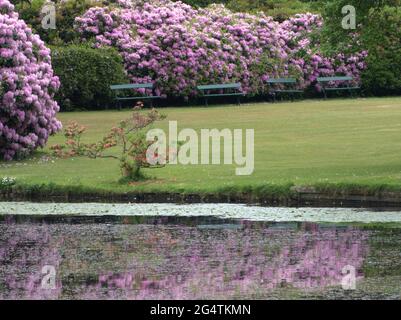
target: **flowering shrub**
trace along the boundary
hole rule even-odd
[[[18,156],[23,156],[31,152],[38,147],[43,147],[47,141],[49,136],[61,128],[61,123],[54,117],[59,110],[57,103],[53,100],[53,96],[59,85],[59,79],[53,75],[51,64],[50,51],[44,44],[37,35],[33,34],[24,21],[20,20],[13,7],[8,0],[0,0],[0,156],[6,160],[10,160]]]
[[[347,74],[355,77],[359,81],[360,73],[365,67],[364,60],[366,52],[348,56],[341,54],[331,57],[323,56],[316,35],[322,27],[322,18],[313,14],[299,14],[281,23],[277,22],[261,13],[256,15],[241,13],[233,13],[222,5],[213,5],[205,9],[195,9],[183,3],[166,0],[157,0],[141,4],[124,0],[124,5],[109,7],[95,7],[88,10],[83,16],[76,18],[76,28],[83,39],[95,39],[95,46],[112,46],[117,48],[124,59],[125,67],[133,82],[154,82],[156,86],[156,94],[178,96],[176,95],[193,96],[197,94],[196,85],[214,82],[241,82],[244,93],[257,94],[264,90],[263,81],[271,77],[292,76],[299,78],[303,89],[313,83],[319,75]]]
[[[118,126],[112,128],[108,134],[99,142],[86,144],[81,142],[81,137],[87,129],[75,122],[71,122],[65,130],[66,141],[65,145],[53,145],[51,148],[55,156],[60,157],[86,156],[92,159],[101,158],[109,158],[119,160],[122,175],[125,180],[131,180],[135,181],[143,178],[141,171],[142,168],[157,168],[164,165],[152,164],[147,161],[146,153],[152,142],[147,141],[146,136],[146,129],[155,122],[166,118],[153,109],[143,115],[140,111],[143,105],[140,101],[135,108],[131,118],[121,121]],[[114,147],[120,147],[119,155],[117,156],[106,151]]]

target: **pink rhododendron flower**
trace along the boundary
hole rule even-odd
[[[123,57],[126,69],[132,81],[138,83],[153,81],[162,95],[181,96],[196,95],[196,85],[215,82],[241,82],[244,92],[248,94],[259,94],[264,88],[263,81],[268,78],[291,76],[300,79],[300,86],[304,88],[313,84],[319,75],[333,75],[341,73],[354,76],[356,82],[360,81],[360,73],[365,67],[364,62],[366,51],[350,57],[343,55],[335,57],[324,57],[321,52],[319,43],[311,43],[310,34],[323,26],[322,18],[314,14],[298,14],[280,24],[264,14],[233,13],[222,5],[213,5],[205,9],[195,9],[183,3],[166,0],[154,0],[140,5],[128,0],[124,0],[117,6],[106,8],[95,7],[88,10],[83,16],[76,18],[76,28],[83,39],[94,38],[97,47],[106,45],[116,47]]]
[[[60,108],[52,97],[59,86],[59,80],[54,75],[51,65],[50,50],[44,44],[37,35],[32,34],[31,29],[18,16],[14,11],[14,6],[7,0],[0,0],[0,156],[6,160],[11,160],[17,156],[28,154],[38,147],[44,146],[49,136],[61,129],[61,124],[55,117]]]

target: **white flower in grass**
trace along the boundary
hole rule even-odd
[[[3,177],[1,180],[1,186],[5,187],[14,185],[16,183],[16,179],[13,177]]]

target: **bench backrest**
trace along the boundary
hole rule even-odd
[[[153,89],[154,85],[151,83],[147,83],[143,84],[129,84],[111,85],[110,88],[112,90],[116,90],[133,89]]]
[[[324,82],[341,81],[352,81],[353,79],[353,77],[349,76],[338,76],[334,77],[318,77],[317,80],[319,82]]]
[[[294,78],[278,78],[274,79],[268,79],[266,82],[269,84],[293,84],[297,82],[298,81]]]
[[[231,89],[241,89],[241,84],[239,83],[231,83],[229,84],[219,84],[205,85],[197,86],[197,89],[200,90],[212,90]]]

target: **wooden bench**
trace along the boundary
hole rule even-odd
[[[285,94],[289,94],[291,98],[292,102],[294,99],[294,95],[297,94],[303,94],[303,91],[296,88],[297,80],[294,78],[277,78],[273,79],[269,79],[265,82],[269,85],[269,93],[273,95],[273,100],[275,103],[277,95]]]
[[[333,91],[348,90],[351,96],[353,96],[353,92],[354,90],[358,90],[361,88],[357,86],[350,86],[350,82],[353,81],[353,77],[349,76],[336,76],[334,77],[319,77],[317,78],[317,82],[322,86],[322,90],[324,94],[324,98],[327,99],[327,91]],[[338,81],[344,82],[346,86],[342,86],[330,87],[331,83],[340,82]]]
[[[233,96],[237,97],[237,102],[239,106],[240,104],[240,98],[241,96],[245,96],[241,91],[241,84],[239,83],[231,83],[227,84],[221,84],[203,85],[197,86],[197,88],[201,93],[202,97],[204,97],[206,106],[208,106],[208,99],[214,97],[218,97]],[[221,92],[216,92],[218,91],[223,91]]]
[[[150,102],[151,107],[153,107],[153,100],[161,98],[160,96],[153,95],[154,85],[151,83],[146,83],[142,84],[127,84],[111,85],[110,88],[113,91],[120,92],[124,90],[128,90],[143,89],[152,90],[152,95],[134,96],[125,97],[121,97],[117,96],[115,100],[117,101],[118,109],[121,110],[121,104],[123,101],[134,100],[149,100]]]

